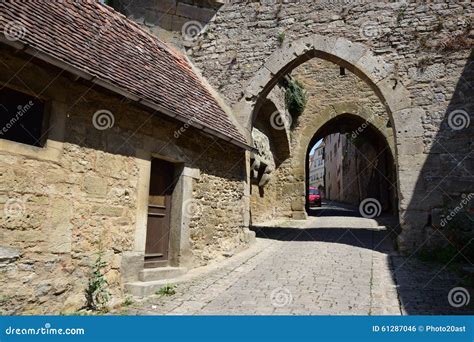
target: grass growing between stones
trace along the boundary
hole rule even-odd
[[[168,284],[161,288],[155,293],[156,295],[165,296],[171,296],[177,293],[175,289],[177,287],[174,285]]]
[[[125,307],[133,305],[134,303],[133,299],[131,297],[127,296],[124,301],[123,303],[123,307],[124,305]]]

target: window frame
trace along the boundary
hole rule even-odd
[[[0,92],[6,88],[10,90],[36,98],[43,102],[44,105],[43,110],[43,116],[40,129],[40,136],[38,142],[38,146],[9,139],[3,138],[0,135],[0,140],[22,145],[23,146],[27,146],[31,148],[43,149],[47,147],[46,146],[50,133],[51,118],[52,104],[52,100],[43,96],[42,95],[38,96],[32,93],[32,91],[21,88],[10,84],[0,83]]]

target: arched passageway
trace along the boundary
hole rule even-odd
[[[313,216],[360,216],[366,214],[353,209],[363,201],[369,199],[378,204],[380,209],[376,216],[384,214],[393,215],[397,213],[398,203],[395,168],[394,161],[390,147],[384,135],[374,126],[360,116],[345,113],[337,116],[327,122],[316,131],[307,147],[305,159],[305,184],[306,196],[305,208],[308,215]],[[341,210],[337,210],[339,202],[348,205]]]
[[[401,242],[410,242],[418,234],[407,212],[411,188],[417,177],[412,176],[419,170],[410,169],[410,177],[402,177],[399,165],[409,159],[423,159],[422,152],[416,150],[410,151],[407,145],[411,142],[411,137],[416,136],[423,130],[417,109],[413,107],[410,94],[394,73],[394,66],[385,62],[382,58],[373,55],[369,47],[346,39],[315,35],[286,44],[272,54],[251,80],[245,90],[242,99],[234,107],[234,111],[249,137],[252,137],[253,124],[258,116],[263,104],[273,95],[281,79],[306,62],[316,59],[326,60],[346,70],[366,84],[383,108],[384,116],[369,120],[381,133],[386,139],[393,161],[393,183],[398,188],[391,197],[400,199],[398,204],[392,202],[401,219]],[[250,223],[278,216],[300,219],[306,218],[306,158],[308,146],[315,132],[330,119],[338,115],[348,113],[367,118],[371,113],[354,100],[346,102],[342,95],[340,100],[323,108],[312,123],[308,122],[296,129],[285,127],[289,141],[290,157],[280,163],[284,171],[278,173],[272,170],[268,173],[276,178],[273,191],[269,188],[267,194],[274,193],[265,201],[259,190],[260,198],[256,198],[253,186],[256,182],[249,178],[249,201]],[[401,147],[405,154],[400,156],[398,152]],[[248,158],[249,166],[253,161],[249,153]],[[285,118],[288,113],[280,113]],[[298,134],[300,138],[294,139]]]

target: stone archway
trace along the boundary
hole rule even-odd
[[[393,137],[390,129],[385,126],[383,120],[376,119],[370,111],[362,106],[349,103],[343,103],[327,108],[312,125],[306,126],[293,160],[304,163],[305,205],[306,214],[315,216],[315,212],[310,206],[308,200],[310,181],[310,152],[312,148],[318,141],[330,136],[341,140],[330,146],[326,146],[323,150],[323,159],[326,166],[324,174],[324,189],[327,190],[325,199],[329,201],[341,201],[351,205],[358,205],[363,199],[374,198],[381,204],[381,214],[396,215],[398,208],[397,187],[394,160],[394,150]],[[342,171],[340,188],[337,192],[336,197],[330,195],[331,182],[327,179],[329,170],[327,163],[331,161],[332,146],[339,148]],[[333,167],[338,163],[333,160]],[[334,182],[331,186],[339,186]]]
[[[391,127],[387,127],[386,122],[383,118],[375,116],[373,112],[361,103],[353,102],[341,102],[328,106],[316,116],[299,132],[297,142],[294,146],[290,160],[291,164],[289,167],[293,176],[292,193],[292,217],[297,219],[306,217],[307,209],[306,204],[307,186],[307,164],[308,150],[314,142],[315,136],[321,133],[322,129],[330,123],[344,116],[349,116],[357,118],[359,123],[349,129],[350,132],[359,128],[363,130],[369,129],[378,133],[383,141],[388,147],[391,157],[395,160],[396,152],[395,138]],[[395,178],[394,182],[396,185],[397,181]]]
[[[261,102],[270,92],[282,77],[300,65],[312,58],[320,58],[334,63],[349,70],[367,83],[383,104],[388,115],[393,136],[389,140],[395,162],[396,172],[397,193],[400,200],[398,211],[401,218],[403,237],[399,240],[404,241],[412,240],[409,236],[415,236],[416,220],[412,223],[407,221],[408,207],[420,170],[416,169],[409,170],[403,169],[404,177],[400,173],[400,165],[405,166],[416,161],[415,167],[421,164],[425,158],[421,150],[410,150],[410,145],[419,138],[423,131],[421,120],[423,109],[414,107],[411,94],[403,85],[396,72],[396,66],[385,62],[382,58],[374,55],[368,46],[350,41],[344,38],[338,38],[315,35],[310,37],[306,37],[294,42],[287,42],[270,56],[248,84],[241,99],[234,107],[234,112],[242,126],[246,131],[247,137],[251,139],[252,124]],[[292,210],[303,210],[304,196],[304,180],[300,186],[296,186],[290,190],[301,194],[301,199],[292,204]],[[297,175],[304,176],[304,165],[296,165]],[[292,155],[307,152],[300,146],[300,151],[292,151]],[[293,158],[293,160],[299,159],[300,163],[305,158]],[[404,154],[399,154],[400,149]]]
[[[294,42],[285,43],[281,48],[273,53],[250,81],[247,86],[240,101],[234,107],[234,112],[240,122],[248,131],[250,130],[255,109],[259,105],[259,101],[269,93],[281,77],[309,59],[317,57],[334,63],[346,68],[368,83],[384,104],[390,117],[392,126],[394,130],[403,124],[402,120],[403,112],[412,107],[412,103],[409,92],[397,78],[394,65],[386,63],[382,58],[374,56],[368,46],[358,43],[354,43],[344,38],[337,38],[318,35],[314,35]]]
[[[345,103],[338,103],[326,108],[323,112],[318,115],[317,119],[312,121],[310,125],[305,126],[300,142],[293,151],[293,154],[295,163],[300,161],[304,162],[307,150],[315,134],[327,123],[331,120],[339,116],[347,114],[359,117],[370,125],[375,129],[383,136],[387,143],[393,156],[395,156],[396,151],[395,146],[395,138],[393,134],[393,130],[385,125],[385,122],[380,119],[375,117],[371,111],[364,106],[360,104],[352,102],[347,102]],[[297,167],[298,172],[301,172],[301,167]],[[299,176],[304,176],[304,173],[300,173]]]

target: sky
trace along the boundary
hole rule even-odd
[[[310,155],[313,155],[315,151],[315,149],[319,147],[323,141],[323,139],[320,139],[320,140],[316,142],[316,143],[313,147],[310,152]]]

